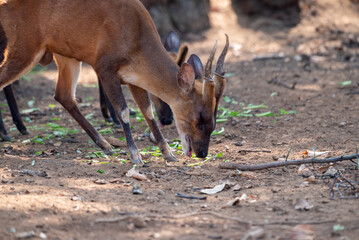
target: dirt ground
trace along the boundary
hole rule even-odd
[[[124,143],[118,156],[102,157],[91,140],[78,125],[53,98],[57,69],[53,66],[31,72],[15,89],[20,108],[27,111],[23,115],[31,135],[21,136],[14,127],[7,107],[3,104],[5,123],[13,142],[2,142],[0,150],[0,239],[117,239],[352,239],[359,239],[359,218],[358,199],[341,199],[334,187],[335,200],[330,197],[330,186],[334,180],[324,173],[328,170],[329,164],[309,165],[303,171],[297,166],[266,169],[252,172],[220,169],[219,163],[259,164],[278,160],[308,158],[304,151],[328,151],[326,157],[354,154],[358,140],[359,62],[359,6],[347,0],[317,0],[302,4],[301,21],[295,26],[287,27],[283,18],[239,18],[231,9],[228,1],[212,1],[211,18],[213,27],[199,38],[193,34],[185,37],[196,40],[187,42],[191,53],[197,53],[203,61],[207,58],[215,40],[219,39],[219,49],[224,46],[224,33],[229,34],[231,45],[225,66],[228,71],[227,85],[219,114],[225,109],[245,112],[253,105],[263,104],[269,107],[252,109],[250,115],[271,112],[278,116],[226,117],[227,121],[217,124],[217,134],[211,138],[210,155],[216,157],[204,162],[178,154],[178,163],[166,164],[163,159],[155,154],[142,154],[147,164],[136,169],[148,177],[150,181],[140,181],[125,175],[132,166]],[[122,130],[105,123],[100,113],[96,75],[88,66],[84,66],[77,91],[82,113],[108,137],[123,138]],[[133,133],[136,143],[141,150],[155,145],[144,135],[147,125],[132,117]],[[359,181],[358,162],[340,162],[333,166],[348,180]],[[174,124],[161,130],[171,144],[178,136]],[[200,190],[213,187],[226,182],[223,191],[210,195],[201,194]],[[29,176],[25,170],[46,171],[47,176]],[[180,192],[189,196],[206,197],[206,200],[180,198],[175,195]],[[135,184],[143,190],[143,194],[132,194]],[[279,115],[281,109],[297,113]],[[128,92],[128,105],[135,106]],[[227,202],[238,198],[234,207]]]

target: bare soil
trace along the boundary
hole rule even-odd
[[[148,177],[150,181],[141,181],[124,175],[132,167],[125,144],[120,149],[124,154],[111,157],[96,157],[97,148],[69,115],[53,98],[57,68],[50,66],[45,70],[32,73],[15,88],[21,110],[37,107],[41,110],[23,114],[31,135],[22,136],[14,129],[8,109],[3,106],[5,122],[13,142],[2,142],[0,152],[0,239],[20,239],[25,236],[34,239],[262,239],[359,239],[359,222],[358,199],[341,199],[336,190],[334,201],[330,195],[330,186],[335,179],[322,177],[330,165],[308,165],[306,174],[298,171],[299,166],[274,168],[252,172],[219,169],[221,161],[248,164],[264,163],[286,159],[299,159],[309,157],[301,154],[307,150],[328,151],[327,158],[355,153],[358,140],[359,62],[359,26],[358,5],[350,1],[320,0],[314,2],[305,0],[302,6],[301,21],[290,29],[282,22],[286,19],[252,17],[242,26],[244,16],[235,16],[228,1],[212,1],[211,17],[212,27],[199,41],[197,36],[185,36],[197,40],[187,42],[191,53],[198,53],[202,60],[206,59],[215,40],[219,39],[219,49],[224,45],[224,32],[230,36],[231,46],[226,62],[228,80],[222,107],[237,111],[250,104],[265,104],[269,109],[254,109],[252,113],[272,112],[278,114],[281,108],[297,113],[271,117],[228,117],[228,122],[217,123],[217,132],[223,128],[224,132],[212,137],[210,148],[211,156],[221,156],[205,162],[177,154],[179,162],[168,164],[160,157],[144,154],[147,165],[136,169]],[[82,112],[101,130],[105,129],[106,137],[124,137],[121,129],[105,124],[100,112],[96,76],[88,66],[84,65],[77,91]],[[147,125],[132,117],[133,133],[140,150],[154,145],[143,135]],[[333,165],[349,180],[358,181],[358,166],[356,160]],[[228,183],[224,191],[211,195],[200,194],[200,189],[213,187],[224,182]],[[76,132],[44,139],[54,134],[52,122]],[[178,135],[174,125],[161,129],[171,144]],[[207,196],[207,200],[176,198],[178,192],[194,196]],[[31,176],[22,172],[23,170],[46,171],[47,177]],[[141,186],[143,193],[136,195],[132,193],[133,185]],[[241,199],[237,205],[228,207],[227,203],[236,198]],[[135,107],[132,97],[127,93],[129,105]],[[352,81],[347,87],[340,84],[345,81]],[[280,54],[278,59],[273,54]]]

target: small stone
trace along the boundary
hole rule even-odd
[[[298,174],[303,177],[306,178],[311,177],[309,176],[313,175],[311,171],[309,171],[311,170],[307,168],[305,164],[304,164],[300,165],[300,166],[298,170]]]
[[[15,190],[15,187],[10,187],[10,190]]]
[[[294,58],[297,62],[301,62],[302,61],[302,57],[299,55],[295,55]]]
[[[164,191],[160,189],[160,190],[157,191],[157,194],[161,196],[165,195],[165,192]]]
[[[314,206],[310,204],[309,203],[309,202],[304,199],[296,199],[294,203],[295,206],[294,207],[295,210],[303,211],[303,210],[307,211],[313,208]]]
[[[243,188],[242,187],[240,184],[236,184],[232,189],[234,191],[239,191]]]
[[[233,144],[236,146],[243,146],[244,145],[242,141],[239,141]]]
[[[277,187],[275,187],[271,189],[272,193],[279,193],[277,192],[281,191],[281,189]]]
[[[45,233],[41,232],[39,235],[40,238],[43,239],[47,239],[47,235]]]
[[[143,190],[142,189],[139,185],[136,184],[133,186],[132,193],[138,195],[143,194]]]
[[[328,176],[332,178],[334,178],[337,172],[337,170],[332,166],[330,166],[326,172],[325,171],[324,176]]]
[[[300,188],[309,187],[309,182],[305,181],[299,185]]]
[[[316,180],[314,175],[309,176],[306,180],[308,182],[313,184],[316,183]]]
[[[35,236],[35,232],[33,231],[29,231],[27,232],[22,232],[15,234],[16,239],[24,239],[31,238]]]
[[[107,184],[107,181],[104,179],[97,179],[93,181],[96,185],[97,184],[102,185]]]
[[[274,161],[278,161],[279,159],[279,157],[278,156],[274,156],[273,154],[272,158]]]
[[[31,179],[25,179],[26,184],[27,183],[31,183],[36,181],[32,179]]]
[[[347,123],[343,121],[344,122],[340,122],[339,125],[339,127],[344,127],[348,124]]]
[[[144,228],[148,225],[147,224],[144,218],[140,217],[135,217],[137,218],[133,218],[133,222],[135,227],[138,228]]]
[[[78,196],[73,196],[75,197],[71,197],[71,200],[74,201],[82,201],[82,198]]]
[[[312,173],[309,169],[308,171],[303,171],[300,175],[305,178],[310,178],[308,177],[312,176]]]

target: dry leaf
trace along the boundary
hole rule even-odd
[[[314,175],[309,176],[306,180],[308,182],[313,184],[317,182]]]
[[[291,240],[311,240],[315,239],[315,234],[313,229],[310,225],[300,224],[302,225],[297,225],[293,227],[292,231]]]
[[[248,197],[248,195],[244,193],[239,199],[241,201],[246,201],[251,203],[256,202],[259,197],[255,195],[249,195]]]
[[[55,155],[56,151],[56,149],[49,149],[45,151],[44,150],[44,154],[49,156],[54,155]]]
[[[251,172],[246,172],[242,171],[240,175],[243,177],[251,178],[252,179],[256,178],[256,176]]]
[[[148,177],[146,175],[142,174],[137,171],[136,170],[134,166],[133,168],[129,170],[126,174],[127,177],[131,177],[136,179],[138,180],[145,181],[149,181]]]
[[[108,136],[105,137],[105,138],[112,146],[117,147],[122,147],[126,146],[126,142],[120,140],[116,138]]]
[[[242,240],[257,239],[261,239],[264,235],[265,233],[263,228],[261,227],[251,227],[241,239]]]
[[[225,188],[226,184],[227,183],[223,183],[223,184],[218,185],[213,188],[209,189],[204,189],[200,190],[200,192],[206,194],[210,195],[215,194],[222,191]]]
[[[94,183],[102,185],[107,184],[107,181],[103,179],[97,179],[93,181]]]
[[[116,178],[109,181],[111,183],[125,183],[125,180],[121,178]]]
[[[307,150],[301,154],[306,155],[309,157],[320,156],[330,153],[329,152],[329,151],[320,152],[318,151],[309,151]]]
[[[295,201],[295,205],[294,208],[297,210],[306,210],[306,211],[311,209],[315,206],[309,204],[308,201],[307,201],[303,199],[298,199]]]
[[[227,204],[223,207],[228,207],[235,206],[240,204],[240,200],[239,197],[237,197],[233,199],[226,203]]]
[[[240,191],[242,188],[243,187],[239,184],[237,184],[233,187],[233,191]]]

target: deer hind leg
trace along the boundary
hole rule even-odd
[[[97,71],[97,73],[101,81],[105,93],[113,107],[120,122],[124,131],[126,139],[127,145],[129,149],[132,161],[132,163],[137,164],[143,164],[141,155],[140,155],[137,147],[133,139],[130,128],[130,120],[129,122],[130,111],[128,107],[121,87],[120,80],[115,71],[111,71],[111,69],[105,69],[101,69]]]
[[[59,73],[58,80],[56,85],[55,96],[54,98],[63,106],[87,133],[98,146],[101,147],[106,154],[113,154],[112,147],[93,127],[85,118],[81,113],[76,103],[75,97],[75,93],[78,79],[81,67],[81,62],[74,59],[61,56],[56,54],[55,56],[55,60],[57,64]]]
[[[9,85],[4,88],[4,91],[8,104],[12,117],[13,121],[20,133],[24,135],[29,134],[22,120],[17,104],[15,97],[13,93],[11,85]]]
[[[11,141],[11,139],[7,134],[7,132],[4,125],[2,115],[0,110],[0,138],[4,141]]]
[[[108,98],[105,93],[101,82],[99,78],[98,80],[99,88],[100,102],[100,106],[102,114],[106,121],[110,122],[114,122],[116,127],[120,127],[121,125],[117,117],[114,109]]]
[[[168,145],[159,129],[153,114],[152,105],[150,101],[149,96],[147,91],[139,87],[132,85],[128,85],[129,88],[138,106],[145,118],[150,129],[153,134],[160,149],[166,161],[170,162],[177,161],[178,161],[173,155]]]

